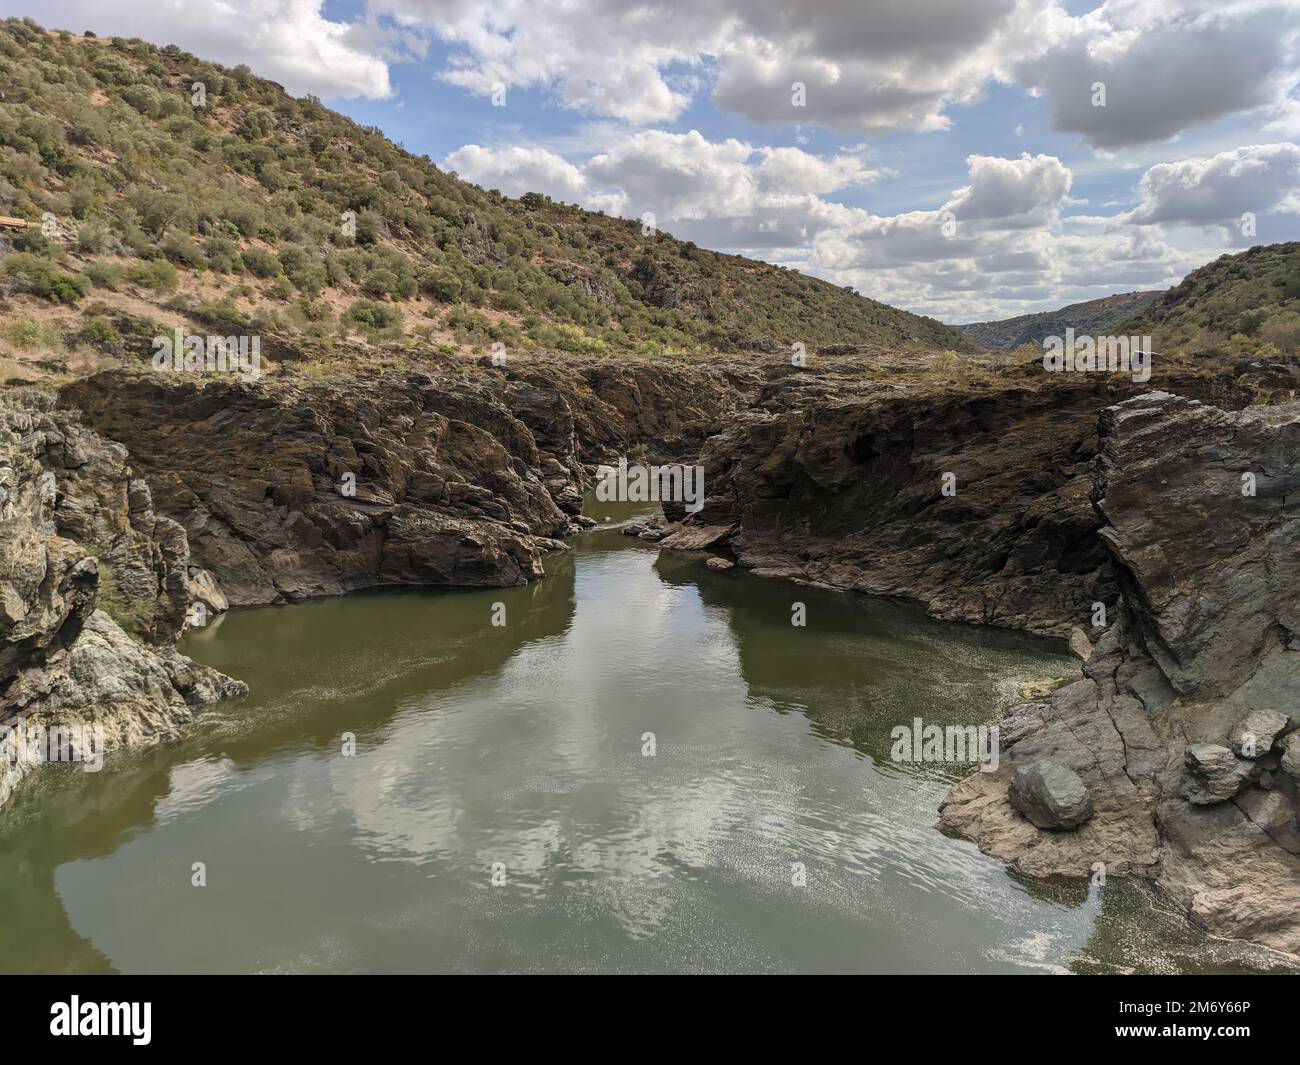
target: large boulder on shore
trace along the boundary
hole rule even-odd
[[[1008,796],[1013,807],[1040,829],[1057,830],[1068,830],[1076,828],[1093,816],[1093,804],[1086,785],[1077,773],[1062,764],[1045,760],[1017,767],[1009,787]]]

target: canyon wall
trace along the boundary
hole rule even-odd
[[[59,402],[80,411],[97,430],[126,446],[169,517],[184,528],[194,559],[213,575],[231,605],[268,604],[389,585],[513,586],[542,576],[542,556],[566,546],[557,539],[574,531],[590,476],[582,463],[613,457],[649,440],[660,455],[693,451],[739,396],[744,374],[702,368],[681,379],[656,368],[602,365],[571,368],[540,360],[515,373],[484,368],[440,373],[395,373],[339,383],[268,384],[104,373],[66,387]]]
[[[183,529],[154,511],[149,485],[132,474],[124,448],[83,427],[76,414],[55,410],[51,398],[32,389],[9,390],[0,399],[0,803],[34,765],[49,758],[49,745],[35,742],[57,727],[63,736],[96,737],[87,751],[63,750],[85,765],[88,755],[174,736],[197,708],[246,692],[245,686],[175,652],[174,645],[205,576],[191,564]]]
[[[1000,726],[1004,755],[997,773],[975,773],[954,788],[941,810],[940,825],[1030,875],[1088,875],[1096,869],[1154,877],[1206,931],[1300,954],[1300,837],[1297,822],[1297,781],[1300,777],[1300,523],[1300,403],[1227,411],[1158,391],[1129,400],[1103,412],[1092,496],[1122,597],[1118,614],[1084,665],[1084,678],[1043,699],[1014,706]],[[1063,767],[1084,783],[1095,809],[1078,828],[1034,827],[1011,793],[1020,772],[1045,766]]]
[[[527,358],[507,367],[459,364],[341,380],[210,380],[110,372],[64,387],[56,409],[33,393],[7,415],[33,427],[10,430],[6,520],[19,522],[5,549],[5,707],[84,708],[98,678],[129,675],[139,723],[142,734],[168,734],[201,702],[239,689],[170,651],[189,604],[265,604],[397,584],[511,586],[542,576],[542,557],[587,522],[579,513],[595,464],[617,459],[700,462],[708,497],[699,515],[669,503],[667,546],[711,546],[757,574],[918,600],[936,617],[1064,635],[1081,627],[1098,640],[1079,682],[1012,710],[1003,724],[1004,768],[960,783],[942,809],[940,825],[1032,875],[1085,875],[1099,862],[1111,873],[1156,877],[1208,930],[1296,951],[1296,698],[1296,405],[1251,406],[1261,392],[1295,386],[1294,369],[1233,363],[1165,372],[1160,390],[1098,374],[1047,379],[1033,367],[941,374],[900,357],[821,359],[813,372],[770,358],[701,365]],[[1037,827],[1012,800],[1017,768],[1051,781],[1058,770],[1077,776],[1089,798],[1080,828]],[[1243,728],[1267,743],[1242,755]],[[45,472],[60,486],[51,499],[39,498]],[[1255,495],[1241,494],[1244,473],[1255,475]]]

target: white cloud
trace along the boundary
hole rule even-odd
[[[1202,232],[1184,246],[1174,246],[1157,226],[1129,227],[1124,215],[1062,218],[1059,208],[1070,201],[1071,172],[1055,157],[1023,155],[1017,160],[978,156],[968,158],[969,184],[955,191],[941,208],[882,216],[861,212],[850,222],[820,231],[801,256],[798,267],[839,284],[848,284],[877,299],[949,321],[1003,317],[1138,288],[1163,288],[1177,282],[1185,273],[1227,248]]]
[[[1139,225],[1182,223],[1196,225],[1234,225],[1246,211],[1257,215],[1274,211],[1300,214],[1300,145],[1289,143],[1244,146],[1209,158],[1197,158],[1157,165],[1148,170],[1139,183],[1140,204],[1122,220]]]
[[[1014,64],[1014,74],[1024,86],[1045,96],[1057,130],[1078,133],[1095,148],[1107,150],[1166,140],[1186,130],[1238,112],[1284,110],[1288,93],[1297,85],[1297,49],[1300,42],[1300,6],[1272,1],[1224,3],[1214,0],[1112,0],[1085,16],[1059,23],[1051,46]],[[1095,104],[1096,85],[1104,86],[1104,107]]]
[[[1060,207],[1066,199],[1072,183],[1071,172],[1054,156],[1024,154],[1017,160],[984,156],[972,156],[967,159],[972,183],[959,190],[947,207],[959,221],[976,221],[997,223],[1001,228],[1022,228],[1053,224],[1059,217]]]
[[[470,144],[453,151],[445,160],[446,167],[457,172],[461,177],[485,188],[496,188],[508,195],[518,197],[529,191],[542,191],[558,200],[566,202],[583,202],[587,197],[586,181],[582,171],[555,153],[539,148],[514,147],[503,149],[492,149]]]
[[[823,198],[835,193],[869,186],[885,174],[851,154],[822,158],[795,148],[757,148],[735,138],[711,142],[696,130],[684,134],[644,131],[626,135],[583,163],[572,163],[543,148],[490,150],[472,144],[452,153],[446,161],[468,179],[515,194],[533,190],[635,218],[652,211],[658,226],[677,237],[782,263],[856,289],[877,299],[951,321],[1006,316],[1131,289],[1168,287],[1191,269],[1227,249],[1221,234],[1185,230],[1187,211],[1168,213],[1169,232],[1158,217],[1138,226],[1127,214],[1061,216],[1074,180],[1071,171],[1055,156],[1025,153],[1014,159],[977,155],[967,158],[968,179],[938,208],[881,215]],[[1154,166],[1142,180],[1143,204],[1170,207],[1172,190],[1191,173],[1210,185],[1232,166],[1218,158]],[[1251,159],[1276,177],[1294,146],[1281,145],[1224,154]],[[1256,183],[1277,193],[1282,181]]]
[[[1045,98],[1057,130],[1077,133],[1100,151],[1164,140],[1232,113],[1253,112],[1290,124],[1294,115],[1300,7],[1277,0],[1110,0],[1084,15],[1071,16],[1058,0],[935,0],[868,4],[833,0],[559,0],[370,0],[371,8],[438,35],[456,47],[444,78],[482,96],[496,86],[542,88],[567,108],[642,125],[675,121],[710,82],[715,106],[754,121],[868,132],[946,130],[952,108],[977,102],[991,83],[1015,84]],[[1093,107],[1093,85],[1106,84],[1106,107]],[[803,85],[802,106],[795,106],[793,84]]]
[[[362,24],[324,19],[321,0],[241,0],[237,3],[184,3],[161,0],[50,0],[42,4],[37,15],[43,24],[80,32],[88,28],[101,36],[136,36],[159,45],[174,44],[203,58],[234,66],[245,62],[261,76],[280,82],[294,95],[314,94],[326,99],[350,97],[386,98],[391,95],[388,63],[374,51],[385,48],[391,55],[401,42]]]
[[[626,135],[579,167],[543,148],[486,149],[472,144],[449,154],[445,164],[470,181],[517,195],[529,190],[634,218],[651,212],[660,227],[669,228],[676,236],[708,246],[775,249],[805,244],[820,230],[845,222],[854,212],[817,195],[871,183],[885,172],[867,167],[860,158],[846,154],[824,159],[795,148],[756,148],[740,140],[709,141],[697,131],[679,134],[653,130]]]

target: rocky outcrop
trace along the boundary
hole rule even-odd
[[[94,733],[98,752],[172,736],[197,708],[246,691],[244,686],[177,653],[172,646],[183,625],[190,600],[190,562],[184,533],[177,524],[155,513],[147,484],[133,476],[124,450],[83,427],[73,413],[54,410],[52,398],[24,388],[0,397],[0,803],[29,769],[50,757],[49,749],[29,741],[56,727],[68,734]]]
[[[1144,391],[1126,377],[1111,375],[1045,375],[1040,366],[1010,366],[983,376],[882,357],[821,364],[816,371],[772,366],[750,409],[730,416],[700,452],[709,495],[703,510],[685,521],[680,543],[694,526],[733,527],[728,543],[740,564],[758,573],[842,589],[921,600],[933,616],[1065,636],[1080,625],[1090,630],[1094,603],[1114,604],[1119,592],[1090,500],[1099,411],[1123,398]],[[1181,393],[1243,405],[1250,400],[1243,367],[1225,366],[1200,373],[1170,370],[1166,377]]]
[[[637,441],[652,439],[658,456],[697,448],[725,409],[739,401],[744,374],[707,368],[657,379],[648,366],[563,365],[535,359],[516,369],[464,369],[432,373],[394,373],[339,385],[303,382],[200,381],[108,372],[67,386],[60,403],[78,409],[98,432],[127,446],[167,516],[183,527],[197,565],[209,571],[232,605],[275,603],[386,585],[514,586],[542,576],[542,556],[565,547],[558,538],[574,530],[591,464],[626,452]]]
[[[1226,801],[1242,790],[1250,781],[1253,767],[1239,758],[1228,748],[1217,744],[1201,743],[1187,746],[1185,758],[1185,779],[1182,794],[1190,802],[1197,805],[1212,805]]]
[[[1300,852],[1297,848],[1296,778],[1284,766],[1300,726],[1300,616],[1296,593],[1300,580],[1300,404],[1227,411],[1166,393],[1150,393],[1104,411],[1093,498],[1123,598],[1117,614],[1084,666],[1084,678],[1043,700],[1013,706],[1002,726],[1003,757],[999,772],[975,774],[954,787],[940,811],[940,825],[1031,875],[1084,875],[1100,861],[1109,872],[1152,876],[1209,932],[1300,954]],[[1042,831],[1016,811],[1009,794],[1016,773],[1046,757],[1075,771],[1095,798],[1095,816],[1073,832]]]

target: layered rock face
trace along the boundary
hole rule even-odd
[[[709,475],[709,496],[704,510],[682,528],[688,537],[693,526],[725,531],[739,563],[761,573],[867,593],[919,599],[935,617],[1062,635],[1089,622],[1093,602],[1113,603],[1118,593],[1089,498],[1099,410],[1144,389],[1121,375],[1044,375],[1040,366],[1008,367],[994,374],[967,378],[960,371],[918,377],[898,358],[868,360],[811,371],[773,370],[751,409],[732,417],[706,445],[699,460]],[[1219,373],[1176,377],[1178,392],[1243,404],[1250,400],[1233,367]],[[666,546],[696,546],[683,539],[669,539]]]
[[[75,414],[54,410],[52,398],[32,390],[14,390],[0,399],[0,803],[29,768],[48,757],[19,739],[57,726],[67,731],[90,727],[99,737],[100,751],[172,736],[197,708],[246,691],[244,686],[177,653],[172,646],[183,625],[191,598],[190,561],[184,532],[175,523],[154,513],[148,485],[131,475],[125,450],[81,426]]]
[[[487,370],[392,374],[340,384],[269,385],[232,381],[201,383],[143,375],[102,374],[65,388],[59,402],[78,409],[99,432],[126,445],[168,515],[184,527],[194,559],[212,573],[231,605],[263,604],[400,584],[512,586],[541,576],[543,554],[565,547],[557,538],[571,532],[588,478],[583,462],[606,459],[649,437],[664,453],[697,447],[740,389],[725,373],[702,369],[683,382],[668,376],[653,391],[651,367],[570,367],[536,360],[518,372]]]
[[[1300,840],[1297,836],[1297,764],[1293,755],[1300,718],[1300,403],[1227,411],[1159,391],[1134,398],[1103,412],[1093,498],[1122,596],[1120,610],[1084,666],[1084,678],[1044,700],[1014,706],[1001,726],[1004,755],[998,773],[972,775],[953,789],[941,810],[940,825],[1031,875],[1085,875],[1100,862],[1110,873],[1137,873],[1155,878],[1209,932],[1300,954]],[[1009,791],[1018,771],[1043,764],[1064,767],[1083,780],[1096,811],[1074,830],[1040,829],[1015,810]]]

